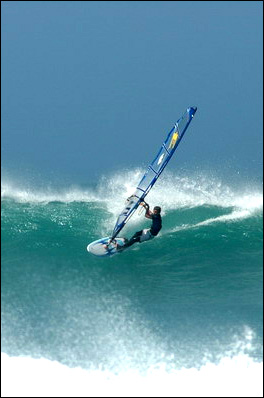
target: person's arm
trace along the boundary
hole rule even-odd
[[[152,218],[152,214],[154,214],[149,210],[149,206],[146,202],[142,202],[142,204],[146,210],[145,217],[150,219]]]

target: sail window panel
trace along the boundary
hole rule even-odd
[[[148,188],[151,183],[152,185],[152,182],[155,178],[156,177],[156,173],[150,168],[149,168],[142,179],[138,186],[139,189],[145,192]]]
[[[151,164],[152,169],[158,174],[163,167],[164,163],[166,162],[169,155],[168,150],[164,147],[162,146],[156,157],[152,163]]]
[[[140,188],[137,188],[135,192],[134,191],[134,195],[138,198],[141,198],[142,196],[143,194],[144,196],[145,191],[144,189],[139,187]]]
[[[133,195],[129,198],[127,200],[125,204],[125,206],[122,211],[119,217],[120,217],[120,221],[119,219],[118,222],[119,224],[123,219],[124,218],[131,212],[131,210],[136,204],[138,200],[138,198]]]

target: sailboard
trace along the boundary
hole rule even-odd
[[[132,195],[127,200],[124,208],[118,217],[112,233],[111,237],[103,238],[88,245],[87,250],[93,254],[98,255],[97,245],[103,245],[104,250],[100,249],[100,256],[115,254],[117,250],[108,251],[105,244],[107,240],[111,242],[115,240],[128,221],[134,213],[140,204],[145,198],[167,165],[182,139],[197,110],[197,107],[189,107],[175,124],[168,134],[165,140],[162,144],[157,154],[149,165],[146,171]]]

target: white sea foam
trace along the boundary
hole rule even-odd
[[[179,365],[173,355],[166,354],[160,355],[160,345],[154,346],[149,343],[149,339],[142,340],[142,351],[148,351],[148,365],[147,369],[144,355],[136,356],[138,362],[131,365],[130,348],[135,355],[135,347],[128,348],[122,354],[119,362],[116,357],[119,352],[112,352],[115,363],[119,363],[118,367],[110,368],[100,365],[84,369],[80,367],[68,367],[56,361],[52,361],[45,358],[36,359],[29,357],[11,357],[1,352],[1,397],[60,397],[64,396],[75,397],[147,397],[151,396],[170,397],[180,396],[185,397],[261,397],[263,386],[263,363],[255,360],[250,356],[255,348],[255,332],[245,324],[240,333],[232,336],[232,341],[221,349],[222,353],[213,360],[210,352],[200,353],[202,360],[200,365],[187,366]],[[188,361],[191,356],[190,347],[186,347],[183,351]],[[157,355],[160,361],[154,360]]]
[[[55,361],[51,361],[43,358],[37,359],[22,357],[10,357],[5,354],[1,354],[2,372],[1,382],[2,397],[60,397],[64,396],[75,397],[147,397],[151,396],[170,397],[179,396],[186,397],[194,396],[199,397],[261,397],[263,389],[263,363],[254,362],[249,356],[242,353],[232,357],[225,356],[216,364],[209,361],[199,369],[194,367],[177,369],[175,368],[167,369],[166,363],[161,363],[149,368],[147,372],[143,374],[137,369],[121,370],[117,373],[99,368],[87,370],[79,368],[70,368]]]

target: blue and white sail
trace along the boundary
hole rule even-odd
[[[148,169],[139,183],[134,193],[128,199],[125,207],[119,216],[113,231],[111,239],[114,239],[120,232],[139,205],[144,199],[157,180],[168,163],[179,144],[193,117],[197,109],[196,107],[189,107],[182,116],[176,123],[171,130],[162,145],[157,155],[148,167]]]

